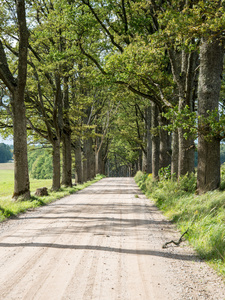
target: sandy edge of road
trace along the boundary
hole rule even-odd
[[[43,300],[135,300],[187,300],[191,299],[202,300],[225,300],[225,286],[223,280],[205,262],[201,261],[186,241],[178,247],[170,244],[165,250],[161,246],[166,242],[179,239],[180,234],[176,229],[162,214],[151,201],[142,194],[132,178],[106,178],[73,195],[63,198],[47,206],[26,213],[0,224],[0,300],[26,299]]]

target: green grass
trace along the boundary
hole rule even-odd
[[[0,170],[0,199],[3,197],[10,196],[13,194],[14,178],[14,171],[12,170]],[[44,187],[51,188],[52,183],[52,179],[40,180],[30,178],[30,188],[31,192],[34,192],[37,188]]]
[[[32,179],[30,180],[31,192],[31,199],[28,201],[21,201],[13,202],[11,198],[13,193],[13,170],[0,170],[0,223],[8,218],[15,216],[29,209],[33,209],[40,206],[45,205],[54,201],[61,198],[74,193],[85,188],[85,187],[89,186],[95,182],[99,181],[104,176],[100,175],[97,175],[96,178],[83,184],[79,184],[79,185],[68,188],[62,187],[59,191],[55,192],[50,190],[52,184],[52,180],[46,179],[48,180],[42,180]],[[34,196],[35,189],[46,186],[49,190],[49,195],[41,197]]]
[[[10,193],[13,194],[13,182],[14,174],[13,170],[0,170],[0,198],[5,196],[9,196]]]
[[[153,182],[150,175],[148,176],[139,172],[135,178],[135,180],[148,197],[154,200],[156,204],[172,222],[176,223],[181,232],[182,233],[189,229],[186,237],[194,248],[198,253],[200,257],[207,261],[221,274],[225,277],[225,192],[217,190],[200,196],[195,194],[196,182],[196,178],[193,176],[184,176],[179,182],[165,179],[161,179],[159,182]],[[225,179],[222,176],[222,185]]]

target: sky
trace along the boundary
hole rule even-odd
[[[5,139],[0,136],[0,143],[8,144],[9,145],[13,145],[13,140],[14,139],[10,138]]]

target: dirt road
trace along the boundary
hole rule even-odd
[[[162,250],[163,243],[172,239],[179,239],[180,235],[171,224],[167,221],[150,201],[145,198],[137,187],[132,178],[106,178],[78,193],[64,198],[50,205],[22,215],[17,219],[8,221],[0,225],[0,299],[49,300],[68,299],[79,300],[135,300],[218,299],[225,299],[225,285],[205,263],[201,262],[187,245],[183,244],[179,247],[172,246]]]

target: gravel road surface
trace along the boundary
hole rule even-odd
[[[143,300],[194,299],[221,300],[225,299],[225,285],[221,278],[217,276],[211,268],[199,259],[187,243],[183,243],[178,247],[170,245],[165,249],[161,248],[164,243],[173,239],[178,240],[180,235],[175,228],[140,191],[132,178],[106,178],[79,192],[57,201],[52,204],[24,214],[17,218],[0,224],[0,300],[15,299],[34,300]]]

